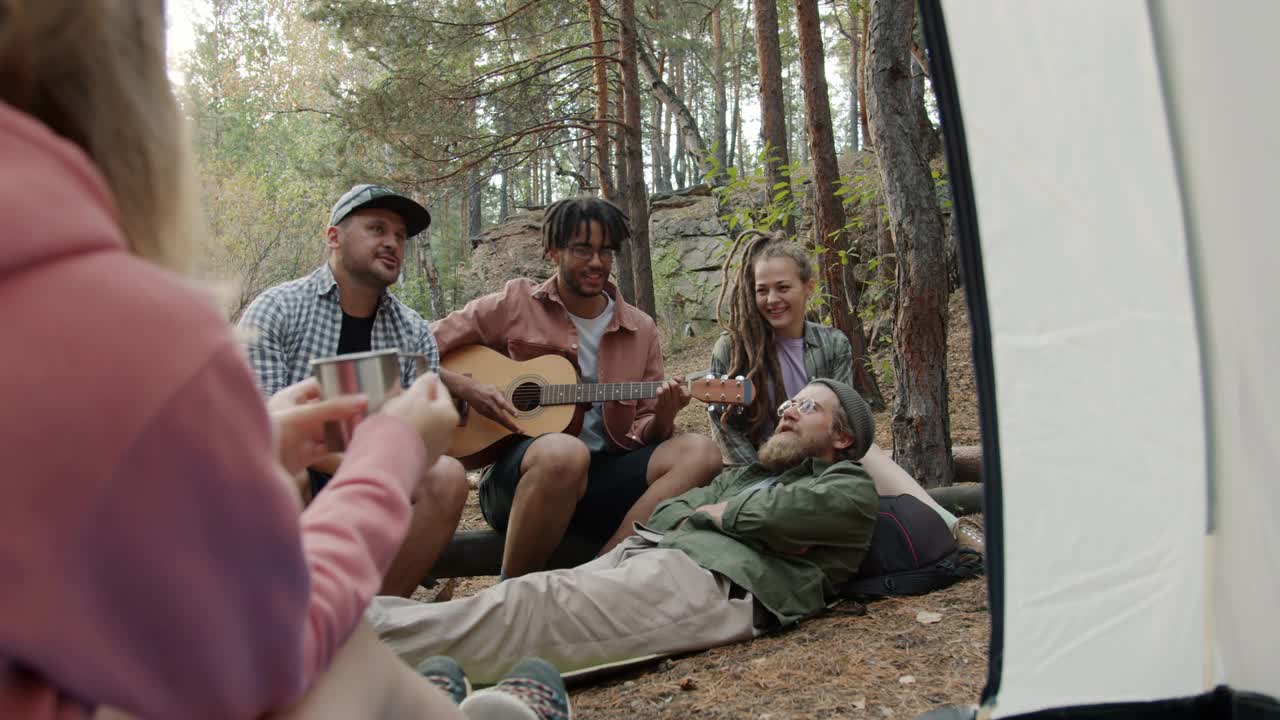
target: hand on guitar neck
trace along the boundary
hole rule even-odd
[[[670,437],[674,431],[674,420],[679,411],[688,405],[693,397],[684,375],[677,375],[665,381],[657,392],[654,416],[646,431],[645,444],[655,444]]]

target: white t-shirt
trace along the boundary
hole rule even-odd
[[[598,356],[601,339],[614,314],[615,301],[606,293],[607,306],[596,318],[584,318],[568,313],[578,332],[578,362],[581,373],[581,381],[585,383],[598,383]],[[586,412],[579,437],[590,451],[601,451],[607,447],[601,404],[597,402]]]

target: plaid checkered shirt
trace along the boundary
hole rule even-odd
[[[311,376],[310,360],[337,355],[343,315],[339,302],[339,287],[329,267],[326,263],[307,276],[272,287],[260,294],[243,313],[238,324],[250,333],[249,359],[264,394],[268,397],[283,388]],[[440,354],[426,319],[387,291],[379,303],[371,333],[371,349],[378,350],[396,348],[405,353],[419,353],[425,356],[429,370],[438,371]],[[402,385],[408,387],[416,377],[414,358],[400,357]]]

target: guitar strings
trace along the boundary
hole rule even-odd
[[[512,392],[512,399],[525,400],[532,400],[540,398],[545,389],[555,387],[581,387],[581,385],[554,385],[534,386],[530,387],[521,385]],[[632,389],[643,389],[643,386],[651,386],[649,390],[661,384],[660,382],[650,381],[644,381],[635,383],[617,383],[634,386],[639,386],[641,387]]]

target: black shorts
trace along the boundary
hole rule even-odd
[[[591,452],[587,490],[577,505],[567,532],[602,544],[612,536],[629,510],[648,488],[646,477],[648,465],[656,446],[648,446],[629,452]],[[520,479],[523,456],[536,438],[529,438],[517,444],[485,472],[479,487],[479,500],[482,513],[491,527],[500,532],[506,531],[517,485]]]

